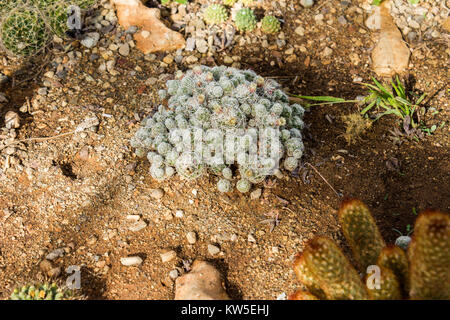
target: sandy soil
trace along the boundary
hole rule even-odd
[[[129,143],[141,119],[153,109],[157,101],[155,93],[174,70],[188,68],[185,64],[160,64],[166,53],[157,54],[153,62],[134,49],[128,57],[118,57],[116,69],[120,73],[112,83],[110,75],[97,74],[98,62],[89,60],[90,52],[74,42],[71,47],[82,55],[64,80],[47,79],[42,75],[52,68],[50,62],[32,70],[25,60],[21,66],[2,65],[2,71],[14,69],[13,80],[0,86],[10,102],[0,108],[0,120],[9,109],[20,113],[22,119],[17,138],[48,137],[72,131],[85,119],[95,115],[100,121],[98,129],[41,141],[26,141],[16,152],[17,162],[0,175],[0,298],[7,298],[14,286],[39,278],[39,263],[50,252],[58,248],[64,248],[64,254],[52,263],[63,268],[60,279],[65,279],[64,268],[74,264],[82,267],[82,293],[93,299],[173,299],[175,282],[168,275],[175,268],[181,273],[196,258],[208,259],[223,272],[230,297],[238,299],[274,299],[282,293],[290,294],[298,285],[291,269],[292,258],[314,235],[327,235],[345,246],[335,214],[343,195],[360,198],[371,207],[384,237],[391,243],[398,235],[393,228],[406,232],[407,225],[412,225],[418,211],[431,207],[449,211],[450,201],[449,129],[447,124],[418,141],[402,138],[402,144],[392,142],[390,130],[399,125],[395,118],[386,117],[374,123],[357,143],[349,145],[341,135],[346,131],[341,116],[359,111],[354,104],[314,107],[305,116],[306,153],[303,167],[297,175],[264,182],[262,197],[254,200],[235,191],[225,195],[216,191],[214,178],[204,177],[197,181],[183,181],[178,178],[162,183],[155,182],[148,173],[148,161],[135,157]],[[280,49],[269,38],[269,46],[236,46],[210,57],[199,55],[201,63],[221,65],[225,56],[239,56],[242,68],[251,68],[264,76],[276,78],[289,92],[307,95],[329,95],[352,98],[364,92],[355,79],[370,81],[370,51],[374,44],[354,1],[348,6],[325,1],[312,10],[286,9],[283,29],[287,45]],[[448,51],[445,42],[433,39],[409,44],[413,52],[408,79],[414,89],[431,95],[426,104],[439,112],[427,112],[425,119],[428,126],[448,121]],[[139,254],[145,261],[138,267],[126,267],[120,264],[120,257]],[[130,231],[129,215],[139,215],[148,225],[138,232]],[[177,251],[177,259],[162,263],[160,255],[167,248]],[[53,82],[46,95],[38,95],[37,90],[45,80]],[[66,55],[56,50],[38,61],[49,61],[58,55],[64,60]],[[195,231],[198,239],[194,245],[187,244],[186,233]],[[163,188],[164,195],[160,200],[151,197],[153,188]],[[209,243],[218,246],[221,252],[213,257],[207,251]],[[317,24],[313,17],[320,13],[333,22]],[[272,232],[270,223],[261,223],[278,215],[279,222]],[[340,15],[346,16],[347,24],[343,27],[335,19]],[[30,112],[18,112],[26,102],[30,101]],[[294,33],[299,24],[305,29],[304,37]],[[313,167],[338,191],[338,196],[316,172]],[[159,80],[153,85],[147,85],[146,80],[152,76]],[[332,48],[332,55],[324,56],[324,47]],[[284,52],[290,47],[294,48],[295,59],[290,52]]]

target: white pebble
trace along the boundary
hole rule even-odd
[[[122,265],[127,266],[139,265],[142,263],[143,259],[137,256],[131,256],[129,257],[125,257],[120,259]]]
[[[195,244],[197,239],[196,237],[196,233],[194,232],[188,232],[186,235],[187,240],[189,244]]]
[[[217,246],[209,244],[208,246],[208,250],[209,254],[213,256],[218,254],[220,252],[220,248],[217,247]]]
[[[172,250],[171,250],[164,252],[160,254],[161,258],[163,263],[168,262],[176,258],[177,256],[176,252]]]

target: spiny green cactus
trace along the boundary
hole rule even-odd
[[[236,13],[235,22],[236,28],[240,31],[251,31],[255,29],[257,23],[256,21],[256,17],[252,9],[247,8],[243,8]]]
[[[399,281],[402,286],[402,292],[405,296],[409,291],[409,264],[407,256],[404,250],[398,246],[387,246],[381,250],[380,254],[377,261],[376,265],[389,269],[393,272]]]
[[[413,239],[408,250],[408,254],[410,262],[411,282],[411,289],[410,294],[412,299],[450,299],[450,216],[437,211],[430,210],[423,213],[417,220],[414,229]]]
[[[385,247],[385,243],[369,210],[365,204],[358,200],[350,199],[342,203],[338,213],[339,221],[342,227],[343,232],[352,250],[354,257],[358,264],[360,271],[364,272],[369,265],[374,265],[383,247]]]
[[[309,242],[302,254],[297,256],[294,263],[294,270],[298,280],[309,290],[294,293],[290,298],[295,299],[311,299],[315,297],[319,299],[400,299],[404,298],[417,299],[450,299],[450,215],[435,211],[427,211],[419,215],[414,228],[415,232],[407,254],[399,247],[390,246],[379,249],[382,242],[379,238],[379,232],[368,209],[361,201],[351,199],[345,201],[341,206],[339,217],[346,238],[354,254],[359,266],[365,266],[369,261],[373,261],[374,253],[379,252],[374,265],[379,267],[379,279],[371,283],[376,286],[364,285],[354,269],[333,241],[325,238],[316,238]],[[366,236],[356,229],[358,223],[370,235]],[[369,243],[367,250],[362,245],[372,239],[377,245]],[[365,280],[368,285],[370,280],[375,279],[367,275]]]
[[[94,4],[96,0],[7,0],[1,2],[0,9],[0,42],[10,53],[21,56],[33,54],[43,48],[51,38],[51,34],[56,34],[61,37],[64,36],[67,29],[67,11],[70,5],[74,5],[78,6],[82,9],[88,8]]]
[[[294,271],[297,277],[302,284],[308,289],[308,293],[312,296],[322,299],[327,298],[324,292],[317,281],[310,268],[306,265],[304,256],[299,254],[295,257],[294,267]]]
[[[348,260],[336,244],[332,241],[326,238],[318,237],[311,241],[303,253],[304,258],[304,262],[311,274],[325,294],[326,298],[334,300],[349,299],[368,299],[368,294],[357,273]]]
[[[209,24],[220,24],[224,22],[228,19],[228,13],[225,7],[219,4],[213,4],[206,8],[206,9],[204,13],[204,20]]]
[[[1,42],[6,49],[17,55],[28,55],[37,51],[43,47],[48,40],[49,36],[44,20],[42,18],[41,13],[35,8],[19,7],[9,12],[3,19],[1,23],[0,36]]]
[[[281,27],[280,26],[280,22],[276,17],[269,15],[267,16],[265,16],[261,21],[261,30],[266,33],[273,34],[274,34],[280,31]]]
[[[398,300],[402,298],[402,293],[400,284],[397,278],[393,272],[389,268],[380,267],[380,280],[379,287],[366,287],[371,300]],[[367,277],[365,282],[367,283]]]
[[[11,300],[66,300],[71,297],[71,293],[58,287],[58,285],[54,283],[51,284],[47,283],[43,283],[45,284],[27,285],[14,289],[14,290],[10,297]]]

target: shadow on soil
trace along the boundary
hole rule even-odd
[[[21,119],[21,127],[26,124],[31,122],[32,116],[28,113],[23,113],[18,110],[29,101],[30,101],[37,87],[40,80],[41,74],[44,71],[49,59],[49,56],[42,54],[41,55],[33,56],[24,60],[19,68],[10,76],[0,84],[0,92],[4,93],[6,98],[8,99],[8,102],[0,105],[0,128],[4,126],[4,116],[9,111],[13,111],[18,113]]]

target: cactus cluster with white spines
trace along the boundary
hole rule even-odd
[[[185,73],[178,71],[173,80],[166,81],[166,89],[160,90],[159,95],[167,106],[160,105],[155,114],[145,119],[131,140],[131,144],[138,156],[142,157],[146,156],[150,163],[150,175],[160,181],[170,178],[177,174],[186,179],[195,179],[208,172],[219,177],[217,187],[220,192],[232,191],[233,184],[242,193],[248,192],[253,184],[262,183],[267,176],[271,175],[278,164],[286,170],[294,171],[298,166],[304,150],[301,132],[304,126],[302,121],[304,110],[299,104],[289,104],[288,97],[275,80],[261,77],[251,70],[241,70],[224,66],[217,67],[197,66]],[[202,132],[200,151],[193,144],[197,129]],[[218,162],[206,160],[204,156],[217,154],[218,150],[223,153]],[[274,131],[264,131],[263,137],[267,143],[263,143],[253,134],[267,128]],[[231,139],[225,137],[229,132],[241,132]],[[179,133],[183,130],[190,133],[187,138]],[[256,148],[257,152],[251,153]]]

